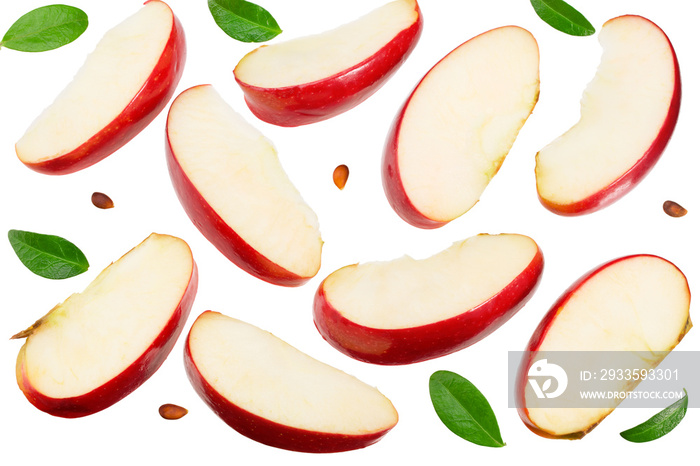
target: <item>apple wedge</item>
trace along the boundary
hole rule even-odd
[[[630,370],[655,368],[682,339],[692,326],[689,315],[690,291],[685,276],[675,265],[660,257],[649,255],[634,255],[620,258],[601,265],[578,280],[559,298],[544,317],[530,339],[518,372],[515,393],[519,415],[529,429],[543,437],[576,439],[584,436],[606,417],[622,399],[612,400],[607,407],[552,407],[548,399],[539,399],[528,383],[528,370],[543,352],[590,352],[590,367],[597,369],[610,367],[610,352],[629,352],[634,358]],[[613,381],[617,384],[615,393],[633,391],[640,380],[626,379]]]
[[[602,27],[599,38],[604,51],[595,76],[586,89],[581,100],[580,120],[570,129],[539,152],[537,156],[536,171],[537,190],[541,203],[552,212],[563,215],[580,215],[596,211],[614,202],[628,192],[644,178],[660,158],[673,132],[678,118],[681,95],[680,69],[672,44],[662,30],[649,20],[638,16],[622,16],[608,21]]]
[[[316,274],[320,267],[322,243],[316,215],[306,204],[283,170],[272,143],[233,110],[209,84],[187,89],[174,100],[167,119],[166,138],[167,163],[174,188],[187,214],[203,235],[229,259],[248,273],[270,283],[286,286],[297,286],[303,284]]]
[[[488,31],[460,45],[436,64],[418,84],[398,114],[388,135],[382,165],[382,174],[384,189],[391,206],[408,223],[421,228],[437,228],[461,216],[476,204],[489,182],[499,169],[522,127],[534,108],[539,96],[539,52],[537,43],[529,32],[519,27],[507,26]]]
[[[415,260],[407,256],[388,262],[376,262],[344,267],[330,274],[320,285],[315,296],[313,308],[314,322],[322,337],[342,353],[365,362],[388,365],[415,363],[445,355],[462,349],[484,338],[503,324],[519,310],[533,294],[539,282],[544,265],[542,252],[532,239],[524,235],[502,234],[498,235],[479,235],[454,244],[449,248],[427,259]]]
[[[398,421],[398,415],[391,402],[376,389],[341,371],[318,361],[303,353],[269,333],[251,325],[215,312],[207,311],[200,315],[192,326],[185,344],[185,365],[188,376],[195,390],[210,408],[227,424],[245,436],[267,445],[289,450],[318,453],[336,452],[362,448],[379,441]]]
[[[29,401],[39,409],[55,416],[70,418],[85,416],[105,409],[123,398],[141,385],[160,367],[173,347],[185,324],[197,290],[197,270],[189,246],[179,238],[154,233],[141,243],[107,268],[81,293],[72,295],[29,328],[12,338],[27,338],[18,355],[16,369],[17,382]]]
[[[72,81],[32,124],[16,145],[17,156],[29,168],[45,174],[68,174],[93,165],[116,151],[143,130],[162,110],[173,95],[184,68],[186,51],[184,32],[180,23],[166,3],[156,0],[149,0],[139,11],[106,33]]]
[[[263,121],[280,126],[299,126],[331,118],[358,105],[379,89],[406,59],[417,43],[422,29],[422,16],[416,0],[395,0],[352,22],[325,33],[259,47],[242,58],[234,69],[234,76],[244,93],[246,102],[252,112]]]

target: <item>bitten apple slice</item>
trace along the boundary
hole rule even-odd
[[[536,41],[528,31],[513,25],[492,30],[475,37],[456,48],[436,64],[418,84],[396,117],[387,139],[382,167],[384,189],[391,206],[408,223],[421,228],[437,228],[459,217],[473,207],[490,181],[499,169],[522,127],[534,108],[539,96],[539,51]]]
[[[253,113],[263,121],[281,126],[296,126],[313,123],[333,117],[358,105],[379,89],[406,59],[417,43],[422,29],[422,16],[416,0],[395,0],[356,20],[331,31],[258,48],[243,57],[234,70],[235,79],[244,92],[246,102]]]
[[[586,89],[581,100],[581,115],[578,123],[538,153],[536,167],[537,190],[541,203],[550,210],[560,215],[579,215],[592,212],[611,204],[629,191],[643,179],[660,158],[674,130],[679,112],[681,93],[680,69],[672,44],[662,30],[649,20],[638,16],[622,16],[608,21],[602,27],[599,38],[604,51],[595,76]]]
[[[55,416],[70,418],[88,415],[109,407],[136,389],[160,367],[173,347],[185,324],[197,290],[197,270],[189,246],[179,238],[154,233],[125,255],[102,271],[96,279],[81,293],[72,295],[29,328],[13,338],[27,338],[17,357],[16,373],[19,386],[29,401],[39,409]]]
[[[544,437],[573,439],[583,437],[607,416],[622,399],[612,400],[611,407],[557,407],[546,406],[549,399],[540,400],[528,384],[528,370],[541,352],[567,351],[572,352],[585,351],[592,352],[591,368],[608,367],[610,356],[603,352],[635,352],[638,365],[629,369],[650,369],[656,367],[663,359],[682,339],[692,326],[689,315],[690,291],[685,276],[675,265],[660,257],[649,255],[635,255],[620,258],[604,264],[580,278],[558,299],[542,320],[528,343],[519,371],[515,393],[520,417],[532,431]],[[618,393],[633,390],[640,380],[616,380]],[[607,360],[596,361],[599,354]]]
[[[543,269],[543,255],[537,244],[527,236],[511,234],[480,235],[458,242],[435,256],[422,260],[415,260],[407,256],[388,262],[375,262],[344,267],[330,274],[320,285],[315,296],[313,313],[316,326],[324,339],[341,352],[362,361],[388,365],[413,363],[445,355],[464,348],[489,335],[515,314],[534,293]]]
[[[398,415],[391,402],[376,389],[341,371],[318,361],[303,353],[269,333],[251,325],[215,312],[207,311],[200,315],[191,328],[185,346],[185,367],[193,387],[209,407],[230,426],[245,436],[267,445],[290,450],[319,453],[336,452],[362,448],[379,441],[398,421]]]
[[[55,100],[32,124],[16,145],[16,152],[20,160],[31,169],[48,174],[65,174],[77,171],[92,165],[113,153],[142,131],[162,110],[173,95],[184,68],[186,50],[184,33],[181,24],[167,5],[159,0],[149,0],[139,11],[106,33],[72,81]]]
[[[206,238],[211,242],[230,260],[247,272],[265,281],[279,285],[296,286],[303,284],[316,274],[320,267],[322,243],[316,215],[306,204],[283,170],[272,143],[231,108],[210,85],[201,85],[186,90],[176,98],[171,107],[167,121],[166,149],[169,172],[178,197],[189,217]]]

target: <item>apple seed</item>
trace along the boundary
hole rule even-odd
[[[188,412],[188,410],[180,406],[173,404],[164,404],[159,407],[159,413],[162,418],[169,420],[174,420],[179,419],[185,416]]]
[[[98,208],[103,209],[109,209],[114,207],[114,204],[111,198],[105,194],[100,192],[93,192],[91,199],[92,203]]]
[[[666,214],[672,217],[681,217],[687,214],[687,210],[679,204],[670,200],[666,200],[663,205],[663,209]]]
[[[336,167],[333,173],[333,180],[338,189],[342,190],[345,186],[349,175],[349,168],[343,164]]]

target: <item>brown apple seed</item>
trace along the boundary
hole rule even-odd
[[[349,168],[343,164],[336,167],[333,173],[333,180],[338,189],[342,190],[345,186],[349,175]]]
[[[173,404],[164,404],[159,407],[159,413],[162,418],[169,420],[174,420],[179,419],[185,416],[188,412],[188,410],[180,406]]]
[[[666,200],[663,205],[663,209],[666,214],[672,217],[681,217],[687,214],[687,209],[686,209],[677,203],[670,200]]]
[[[92,202],[97,208],[104,209],[109,209],[114,207],[114,204],[111,198],[105,194],[100,192],[94,192],[91,198]]]

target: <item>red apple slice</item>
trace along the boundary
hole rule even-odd
[[[16,375],[19,386],[29,401],[39,409],[55,416],[71,418],[89,415],[111,406],[140,386],[160,367],[173,347],[187,320],[197,290],[197,270],[189,246],[181,239],[155,233],[107,268],[81,293],[72,295],[29,328],[13,338],[27,338],[17,357]]]
[[[508,26],[486,32],[462,44],[437,63],[418,84],[398,114],[388,135],[382,167],[384,189],[392,207],[408,223],[421,228],[437,228],[464,214],[477,202],[491,179],[497,172],[537,101],[539,93],[539,53],[537,43],[530,33],[520,27]]]
[[[320,267],[322,243],[316,215],[306,204],[283,170],[272,143],[233,110],[210,85],[201,85],[186,90],[175,99],[168,114],[166,148],[168,168],[178,197],[189,217],[206,238],[211,242],[229,259],[244,270],[261,279],[278,285],[295,286],[303,284],[316,274]]]
[[[332,273],[319,285],[314,302],[314,321],[321,335],[334,347],[345,354],[362,361],[379,364],[408,364],[442,356],[464,348],[489,335],[516,313],[534,293],[543,269],[543,255],[536,243],[527,236],[508,234],[495,235],[479,235],[457,243],[437,255],[418,261],[406,256],[390,262],[376,262],[344,267]]]
[[[615,407],[552,407],[539,399],[527,384],[527,370],[538,358],[539,352],[570,351],[594,351],[606,358],[610,357],[608,352],[638,352],[638,369],[654,368],[677,345],[692,326],[689,315],[690,293],[686,278],[676,266],[661,257],[646,255],[635,255],[620,258],[604,264],[580,278],[558,299],[540,323],[529,342],[519,370],[515,393],[520,417],[532,431],[544,437],[557,438],[582,438],[611,412]],[[619,380],[617,392],[632,391],[640,381]],[[602,368],[610,361],[600,361]]]
[[[395,0],[352,22],[325,33],[260,47],[243,57],[234,70],[236,80],[244,92],[246,102],[253,113],[263,121],[282,126],[296,126],[313,123],[333,117],[358,105],[379,89],[407,58],[419,39],[422,27],[422,17],[416,0]]]
[[[16,145],[16,152],[20,160],[31,169],[48,174],[66,174],[80,170],[96,163],[116,151],[139,133],[160,113],[172,96],[178,83],[184,67],[186,50],[184,33],[180,23],[166,4],[157,0],[149,0],[141,10],[106,33],[72,81],[55,100],[32,124]]]
[[[578,123],[539,152],[537,156],[536,172],[537,188],[540,200],[546,208],[560,215],[577,215],[589,213],[611,204],[629,191],[643,179],[659,159],[673,132],[678,117],[681,95],[680,69],[673,47],[664,32],[647,19],[637,16],[621,16],[605,23],[598,37],[604,50],[596,75],[585,90],[581,102],[581,116]]]
[[[251,325],[215,312],[207,311],[200,315],[191,328],[185,346],[185,365],[188,376],[197,393],[214,412],[231,427],[249,438],[268,445],[289,450],[319,453],[336,452],[362,448],[378,441],[398,422],[398,416],[391,402],[376,389],[341,371],[318,361],[294,348],[271,334]]]

